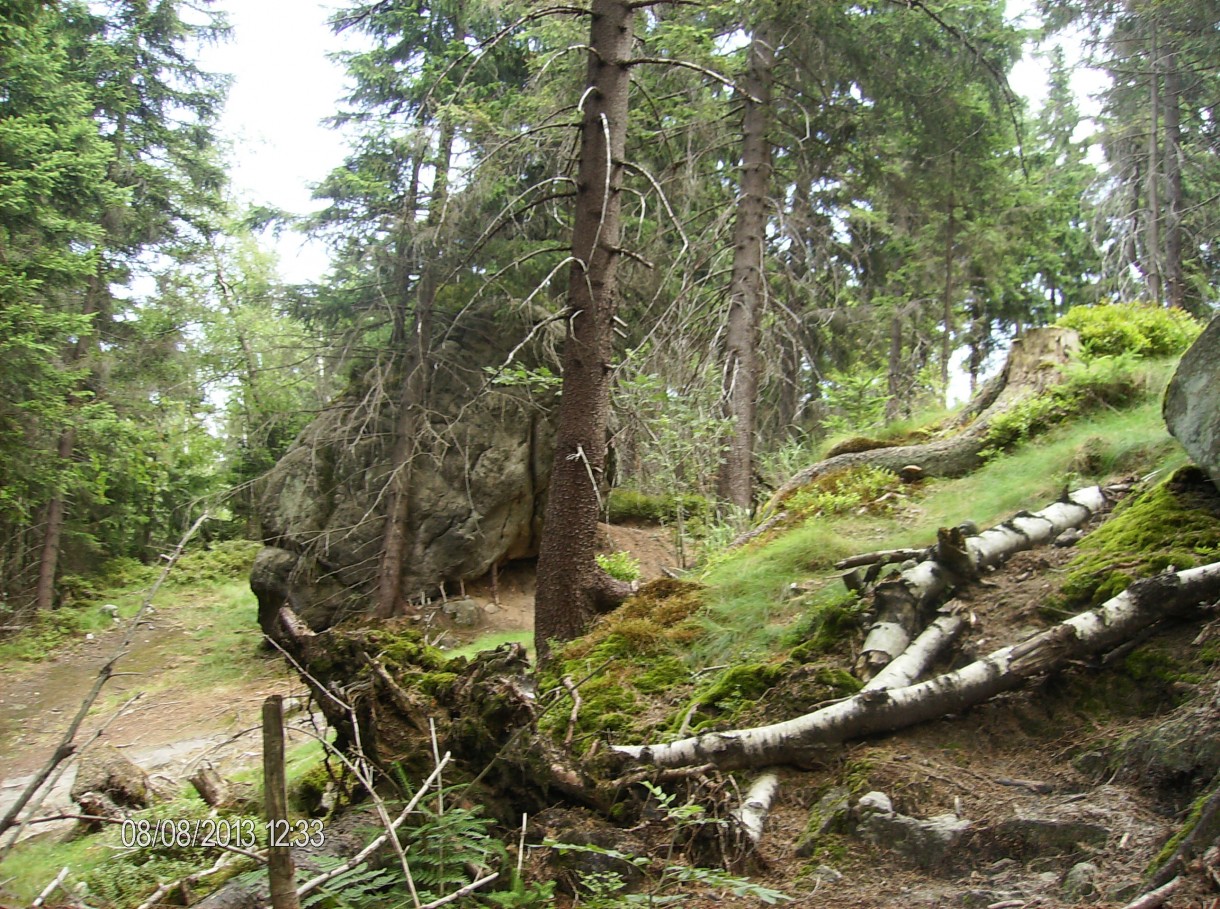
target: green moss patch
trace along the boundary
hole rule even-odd
[[[1096,606],[1125,590],[1133,581],[1156,574],[1169,568],[1185,569],[1220,559],[1220,499],[1214,487],[1197,467],[1187,467],[1177,471],[1165,481],[1123,504],[1108,522],[1085,538],[1079,545],[1079,555],[1068,565],[1066,580],[1050,608],[1057,614],[1076,611],[1082,605]]]
[[[785,642],[792,647],[789,658],[798,663],[806,663],[832,653],[848,656],[852,645],[862,626],[869,607],[854,592],[842,592],[837,585],[824,588],[809,598],[805,612],[787,635]]]
[[[680,515],[685,520],[707,518],[713,511],[712,503],[700,496],[691,494],[681,495],[674,494],[658,495],[623,487],[611,489],[608,499],[608,521],[613,524],[634,522],[648,524],[674,523]]]
[[[575,725],[574,743],[582,752],[599,737],[643,736],[659,726],[690,690],[692,673],[684,657],[699,628],[692,618],[703,605],[704,588],[700,585],[671,579],[659,579],[648,584],[584,637],[565,646],[542,677],[540,688],[555,697],[539,725],[556,737],[566,736],[573,700],[563,684],[564,679],[578,686],[582,702]]]

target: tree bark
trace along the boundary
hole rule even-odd
[[[748,68],[743,86],[744,98],[742,155],[738,205],[733,235],[733,255],[723,383],[724,412],[732,423],[720,465],[718,491],[721,499],[745,510],[753,505],[753,457],[759,377],[757,349],[760,321],[766,295],[764,264],[768,196],[772,169],[772,151],[768,136],[772,115],[771,95],[774,49],[769,25],[764,23],[755,30],[751,40]]]
[[[66,492],[61,489],[54,493],[47,505],[43,543],[40,556],[38,577],[35,595],[35,607],[41,611],[50,610],[54,604],[55,594],[55,582],[61,546],[62,533],[66,517]],[[75,430],[70,427],[62,431],[59,438],[56,456],[65,474],[70,466],[75,440]]]
[[[956,226],[955,219],[955,200],[953,190],[955,178],[955,153],[950,153],[949,168],[949,194],[947,202],[947,217],[945,241],[943,256],[944,284],[942,295],[941,383],[946,402],[948,402],[950,370],[950,363],[953,347],[954,314],[953,297],[953,264]]]
[[[1023,513],[974,537],[943,530],[931,557],[879,584],[875,592],[875,622],[862,647],[856,670],[864,677],[870,678],[906,649],[910,641],[921,629],[930,608],[964,580],[978,577],[983,570],[1000,564],[1016,553],[1049,542],[1065,530],[1082,524],[1107,504],[1107,496],[1098,486],[1073,492],[1065,501],[1057,502],[1033,514]]]
[[[429,393],[429,364],[431,353],[432,318],[439,278],[436,260],[437,244],[435,236],[448,195],[448,177],[456,131],[451,119],[446,118],[442,125],[436,157],[433,191],[425,224],[425,244],[431,254],[425,254],[415,295],[414,322],[410,338],[406,338],[406,350],[391,459],[390,498],[386,520],[374,613],[377,618],[388,618],[394,614],[400,597],[402,565],[406,557],[413,468],[420,447],[421,419]],[[404,293],[408,278],[410,256],[403,249],[400,253],[397,280]],[[414,215],[413,204],[406,216]],[[405,233],[400,243],[408,243]]]
[[[592,0],[586,90],[583,96],[577,193],[567,300],[569,313],[554,460],[537,570],[535,641],[539,661],[548,658],[550,641],[568,641],[584,633],[601,603],[614,596],[614,586],[595,561],[600,485],[605,467],[617,267],[620,256],[621,181],[625,150],[634,6],[622,0]]]
[[[1177,611],[1220,596],[1220,562],[1140,581],[1096,609],[1078,615],[1016,645],[1006,647],[960,669],[911,686],[883,691],[867,691],[800,718],[751,729],[709,733],[667,744],[613,747],[615,751],[638,761],[666,767],[713,763],[722,769],[768,766],[787,763],[806,764],[825,748],[856,737],[896,730],[964,709],[1020,685],[1029,678],[1059,670],[1072,661],[1118,645],[1138,631]]]
[[[1184,204],[1183,199],[1181,135],[1181,102],[1182,82],[1176,53],[1168,49],[1164,55],[1164,94],[1163,105],[1164,137],[1163,168],[1165,176],[1165,280],[1166,300],[1171,307],[1184,308],[1187,302],[1187,290],[1183,266],[1183,248],[1182,225]]]
[[[1146,260],[1145,271],[1150,296],[1153,302],[1160,304],[1163,298],[1163,282],[1161,256],[1160,223],[1161,219],[1159,182],[1161,178],[1161,168],[1159,162],[1160,81],[1158,44],[1156,25],[1152,22],[1149,52],[1149,64],[1150,124],[1148,142],[1147,197],[1147,233],[1145,247]]]

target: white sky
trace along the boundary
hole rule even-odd
[[[346,92],[342,66],[329,60],[327,54],[344,48],[344,39],[333,34],[326,20],[337,4],[305,0],[221,0],[215,5],[225,12],[235,31],[229,42],[204,49],[201,64],[205,70],[232,74],[235,78],[220,126],[222,137],[232,145],[230,174],[234,191],[241,201],[274,206],[301,215],[321,207],[311,199],[312,187],[343,161],[345,149],[342,135],[322,125],[322,120],[336,112],[339,98]],[[285,234],[275,246],[281,258],[281,275],[290,282],[318,279],[327,267],[326,250],[317,244],[302,243],[300,236]]]

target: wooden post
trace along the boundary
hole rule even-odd
[[[272,909],[300,909],[295,883],[295,872],[291,849],[287,844],[288,834],[287,804],[282,699],[281,695],[272,695],[265,700],[262,713],[263,721],[264,800],[269,844],[268,849],[268,868]]]

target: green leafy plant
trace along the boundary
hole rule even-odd
[[[371,869],[365,866],[358,866],[331,879],[301,900],[302,909],[363,909],[367,907],[388,904],[387,893],[401,878],[401,873],[396,874],[388,868]],[[341,859],[320,855],[310,859],[324,872],[341,863]],[[259,877],[266,875],[260,870]]]
[[[1178,354],[1185,350],[1201,332],[1202,326],[1184,310],[1168,309],[1145,303],[1116,303],[1108,305],[1077,307],[1070,310],[1056,322],[1058,326],[1075,330],[1079,333],[1084,350],[1089,357],[1112,356],[1128,353],[1138,357],[1160,357]]]
[[[600,553],[595,556],[597,564],[611,577],[624,582],[632,582],[638,580],[641,576],[641,569],[640,562],[629,553],[624,551],[616,551],[612,553]]]
[[[534,394],[541,394],[545,393],[558,395],[562,384],[562,377],[556,374],[546,366],[540,366],[532,369],[516,364],[504,367],[485,366],[483,370],[489,376],[491,384],[502,387],[523,388]]]

